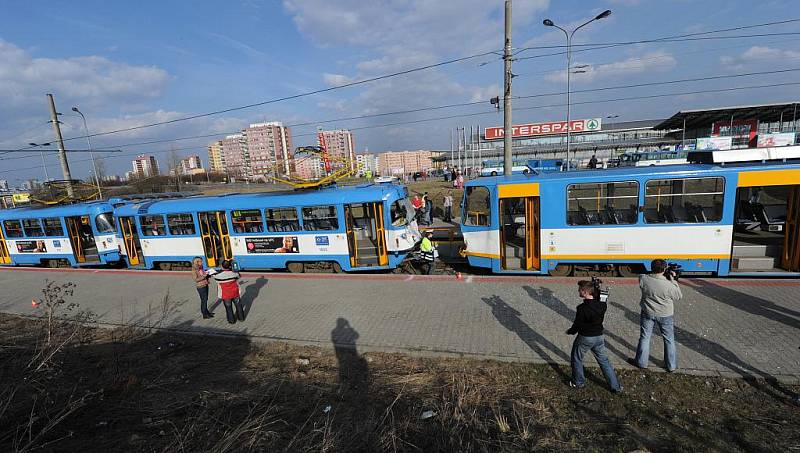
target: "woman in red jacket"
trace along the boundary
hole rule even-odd
[[[218,282],[220,289],[220,296],[223,302],[226,311],[227,319],[230,324],[235,324],[237,317],[240,321],[244,321],[244,312],[241,304],[238,280],[240,276],[238,272],[231,270],[231,260],[226,260],[221,263],[222,271],[214,274],[213,278]],[[234,313],[232,305],[236,307],[236,316]]]

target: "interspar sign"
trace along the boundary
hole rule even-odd
[[[567,132],[567,121],[559,121],[557,122],[536,123],[517,125],[512,126],[512,137],[527,137],[540,135],[561,134]],[[590,119],[570,120],[571,125],[570,129],[573,133],[578,132],[597,131],[601,130],[602,123],[600,118],[594,118]],[[487,127],[485,130],[485,140],[491,140],[503,138],[504,134],[504,127]]]

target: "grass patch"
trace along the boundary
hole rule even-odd
[[[598,370],[589,369],[590,385],[578,392],[564,385],[561,375],[569,370],[553,366],[456,359],[414,358],[399,354],[359,353],[344,332],[339,334],[345,345],[334,350],[281,343],[251,343],[247,338],[150,333],[131,329],[91,329],[91,334],[64,347],[48,368],[31,381],[30,358],[35,354],[42,330],[42,321],[0,314],[0,374],[6,384],[0,400],[0,451],[21,450],[27,438],[18,434],[49,428],[27,450],[52,451],[344,451],[530,451],[534,449],[584,451],[697,451],[789,451],[800,447],[798,408],[787,395],[798,388],[776,387],[763,382],[629,371],[619,373],[627,393],[616,396],[607,391]]]

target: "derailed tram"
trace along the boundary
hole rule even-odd
[[[394,269],[403,261],[421,237],[405,187],[393,184],[369,184],[359,186],[300,191],[189,197],[176,199],[147,200],[121,204],[114,210],[122,256],[130,268],[159,269],[185,269],[195,256],[203,257],[209,267],[219,266],[222,260],[235,260],[240,269],[287,269],[292,272],[331,270],[335,272]]]
[[[7,210],[0,210],[0,265],[14,266],[23,265],[40,265],[48,267],[71,267],[98,266],[117,263],[120,259],[113,216],[113,205],[105,200],[71,205],[19,208]]]
[[[489,269],[493,272],[566,276],[585,271],[631,276],[649,270],[651,260],[661,258],[680,265],[684,271],[725,276],[800,276],[800,163],[796,159],[800,147],[698,153],[695,164],[654,167],[636,167],[480,178],[466,185],[462,208],[462,229],[465,245],[463,253],[471,266]]]

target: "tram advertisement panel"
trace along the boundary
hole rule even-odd
[[[297,236],[285,236],[283,237],[269,237],[245,238],[246,249],[248,254],[269,253],[299,253],[298,242]]]
[[[20,253],[46,253],[47,251],[45,241],[41,240],[33,240],[29,241],[15,241],[17,250]]]

